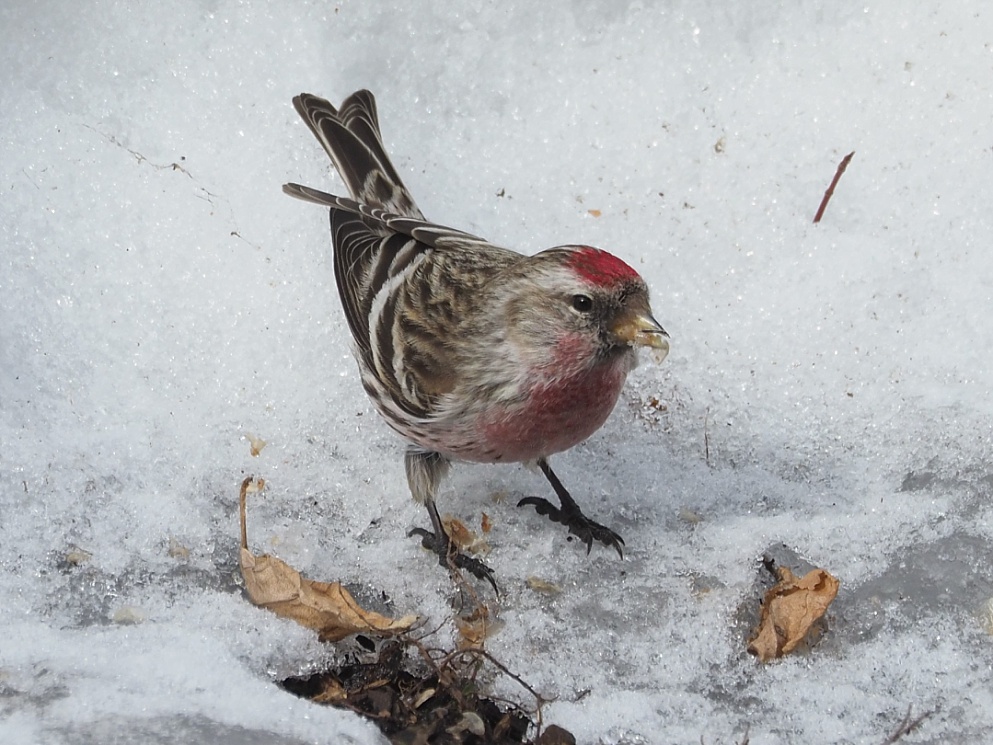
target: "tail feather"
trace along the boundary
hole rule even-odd
[[[420,216],[393,213],[383,208],[348,198],[338,196],[296,183],[286,183],[282,188],[284,193],[300,200],[330,208],[334,212],[355,216],[370,230],[381,236],[393,233],[405,234],[423,244],[423,248],[454,248],[495,247],[484,239],[466,232],[433,223]],[[335,243],[336,251],[347,251],[347,244]]]
[[[346,98],[339,110],[326,100],[311,94],[301,94],[293,99],[295,108],[329,155],[355,201],[380,208],[392,214],[423,219],[423,215],[417,207],[387,155],[382,142],[374,97],[369,91],[361,90]]]

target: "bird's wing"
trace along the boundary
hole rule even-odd
[[[296,184],[287,184],[282,188],[289,195],[330,207],[335,277],[346,317],[362,361],[363,382],[371,396],[382,401],[384,394],[408,417],[430,419],[440,398],[458,384],[459,367],[449,340],[459,333],[468,306],[476,303],[482,286],[500,269],[522,258],[520,254],[493,245],[476,236],[416,218],[388,213],[384,210]]]

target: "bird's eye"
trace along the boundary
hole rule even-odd
[[[585,295],[579,294],[573,296],[572,301],[572,305],[575,310],[585,314],[593,309],[593,302],[591,298]]]

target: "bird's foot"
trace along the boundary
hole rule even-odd
[[[518,506],[533,505],[538,514],[546,516],[553,521],[567,526],[571,534],[575,535],[586,544],[588,554],[594,540],[608,547],[613,547],[622,559],[624,542],[621,536],[609,528],[586,517],[577,506],[569,505],[560,508],[556,507],[546,499],[538,497],[525,497],[518,502]]]
[[[422,528],[414,528],[408,533],[408,537],[415,536],[421,536],[421,546],[430,550],[438,556],[440,565],[450,569],[456,568],[467,571],[477,578],[489,582],[496,594],[500,594],[492,570],[483,562],[460,552],[448,535],[442,531],[440,539],[437,534]]]

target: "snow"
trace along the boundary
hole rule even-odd
[[[543,714],[589,744],[734,742],[748,729],[751,742],[881,742],[907,712],[937,711],[910,741],[986,743],[993,734],[989,564],[992,553],[993,219],[988,203],[993,162],[993,11],[981,2],[762,3],[666,2],[427,3],[92,2],[72,9],[51,1],[0,7],[0,550],[0,740],[6,743],[172,742],[379,743],[377,729],[353,715],[295,699],[272,681],[321,666],[339,654],[305,630],[248,604],[237,581],[237,485],[252,472],[270,485],[249,507],[250,540],[318,580],[340,580],[440,625],[450,613],[448,576],[405,533],[427,517],[407,496],[399,441],[376,416],[361,389],[332,280],[325,215],[279,193],[286,180],[340,192],[340,182],[289,103],[302,90],[339,100],[361,86],[376,92],[386,143],[425,215],[526,252],[577,241],[605,247],[636,267],[651,285],[656,315],[673,337],[669,359],[636,370],[614,415],[593,438],[553,462],[582,505],[628,541],[624,561],[599,546],[589,556],[546,520],[514,505],[521,496],[548,492],[540,476],[517,466],[455,468],[439,506],[474,522],[484,509],[495,522],[488,559],[505,591],[490,652],[554,702]],[[744,609],[754,602],[760,555],[782,543],[842,581],[826,637],[810,653],[763,666],[745,653]],[[810,222],[839,160],[856,152],[819,226]],[[563,587],[552,598],[526,588],[531,574]],[[252,459],[246,432],[270,443]],[[90,557],[75,567],[65,557],[77,548]]]

